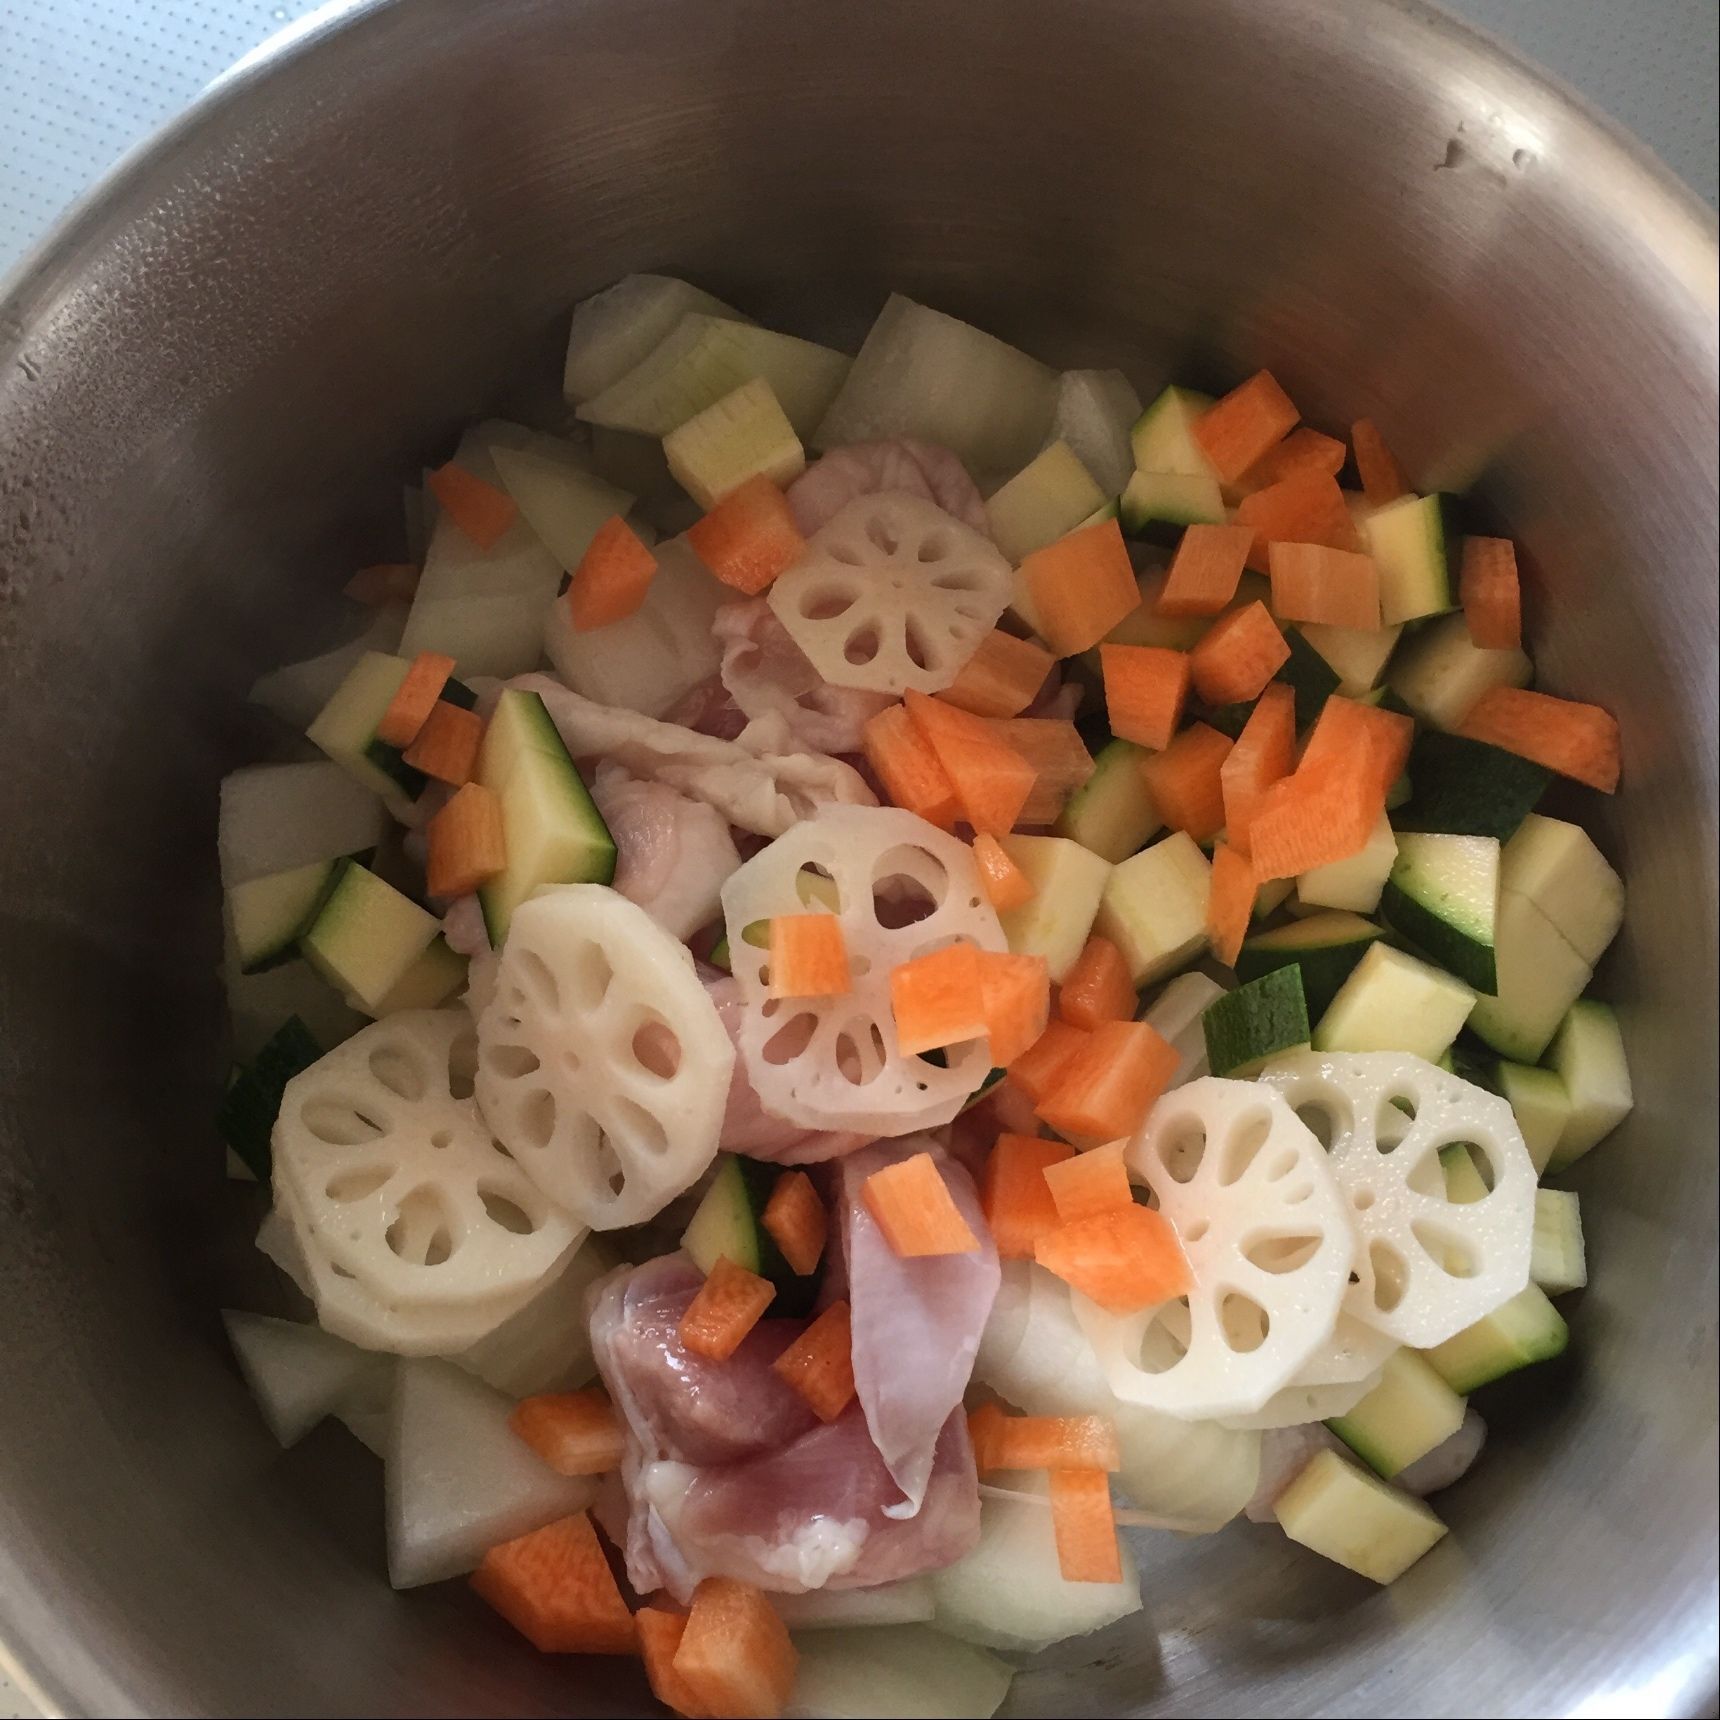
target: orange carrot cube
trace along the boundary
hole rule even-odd
[[[746,1338],[775,1297],[775,1286],[724,1256],[719,1258],[684,1313],[678,1329],[679,1340],[687,1350],[711,1360],[727,1360]]]
[[[427,861],[427,887],[430,895],[450,898],[466,895],[501,872],[506,864],[506,847],[500,800],[493,790],[474,782],[466,782],[426,825]]]
[[[686,532],[687,540],[706,567],[724,583],[748,595],[758,595],[802,555],[806,546],[782,491],[762,473],[749,478],[723,498]]]
[[[1133,1193],[1123,1157],[1124,1142],[1119,1141],[1082,1152],[1046,1168],[1044,1175],[1061,1223],[1069,1223],[1132,1203]]]
[[[1056,1228],[1061,1221],[1045,1175],[1048,1168],[1074,1157],[1075,1149],[1063,1141],[1005,1133],[999,1135],[987,1160],[981,1180],[981,1201],[1000,1259],[1032,1259],[1036,1239]]]
[[[571,577],[566,594],[570,623],[575,631],[594,631],[632,616],[644,601],[658,565],[656,556],[619,514],[600,525]]]
[[[628,1655],[637,1651],[637,1632],[588,1513],[581,1512],[499,1545],[487,1552],[470,1580],[473,1590],[541,1652]]]
[[[872,1173],[861,1186],[865,1206],[897,1257],[907,1258],[976,1252],[981,1244],[957,1206],[937,1165],[926,1151]]]
[[[1181,732],[1164,751],[1140,759],[1139,768],[1161,817],[1170,828],[1184,831],[1198,842],[1206,842],[1223,827],[1224,815],[1221,770],[1235,743],[1218,731],[1198,721]]]
[[[847,1301],[837,1301],[828,1306],[772,1364],[773,1371],[804,1399],[823,1423],[836,1420],[854,1399],[856,1390],[852,1359],[851,1310]]]
[[[1192,664],[1188,653],[1163,647],[1104,643],[1100,653],[1108,722],[1113,735],[1154,750],[1168,747],[1180,722],[1191,680]]]
[[[1254,541],[1254,529],[1244,525],[1197,523],[1185,528],[1166,577],[1153,603],[1156,614],[1172,617],[1217,615],[1233,600]]]
[[[510,1417],[509,1426],[550,1467],[566,1477],[607,1474],[619,1467],[624,1447],[621,1424],[606,1393],[597,1387],[573,1392],[539,1394],[519,1401]]]
[[[956,707],[982,717],[1003,718],[1015,717],[1032,703],[1055,666],[1055,659],[1039,644],[994,629],[983,640],[953,681],[939,696]]]
[[[792,1692],[798,1657],[784,1625],[761,1590],[732,1578],[712,1577],[699,1582],[673,1663],[674,1671],[713,1720],[778,1720]]]
[[[1256,601],[1219,618],[1189,653],[1194,688],[1202,700],[1213,706],[1252,701],[1257,698],[1289,659],[1290,647],[1264,604]]]

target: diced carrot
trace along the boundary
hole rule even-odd
[[[981,1202],[1001,1259],[1032,1259],[1035,1241],[1061,1223],[1044,1174],[1048,1168],[1073,1157],[1076,1150],[1064,1141],[1007,1133],[999,1135],[987,1160],[981,1180]]]
[[[990,1060],[994,1068],[1008,1068],[1035,1045],[1048,1023],[1050,1008],[1050,984],[1046,957],[1035,955],[980,951],[977,957]]]
[[[772,1364],[773,1371],[805,1400],[822,1422],[833,1422],[854,1398],[856,1389],[852,1360],[851,1311],[848,1302],[842,1299],[829,1305]]]
[[[949,703],[978,716],[993,718],[1012,718],[1030,706],[1055,665],[1055,659],[1037,643],[994,629],[983,640],[952,683],[939,695]]]
[[[1067,972],[1059,988],[1059,1013],[1063,1021],[1089,1031],[1106,1021],[1132,1019],[1139,1001],[1127,963],[1112,940],[1096,934],[1090,936],[1073,966]]]
[[[1060,1573],[1068,1582],[1121,1583],[1122,1570],[1108,1478],[1103,1470],[1090,1469],[1058,1469],[1050,1474],[1050,1507]]]
[[[1484,649],[1521,649],[1521,593],[1514,546],[1509,540],[1471,535],[1464,540],[1460,573],[1460,598],[1469,635],[1475,645]]]
[[[673,1664],[687,1625],[687,1615],[647,1605],[633,1614],[642,1658],[651,1691],[658,1701],[685,1720],[710,1720],[708,1711],[701,1706],[691,1687],[675,1670]]]
[[[981,1037],[987,1029],[978,950],[970,943],[960,942],[898,964],[890,974],[891,1001],[899,1051],[904,1055],[916,1055]]]
[[[442,653],[421,652],[412,661],[405,676],[376,725],[376,739],[402,749],[414,740],[433,710],[455,666],[455,659]]]
[[[1311,543],[1278,541],[1270,546],[1269,557],[1273,610],[1280,619],[1375,631],[1381,627],[1381,606],[1378,567],[1370,556]]]
[[[1620,737],[1616,719],[1602,708],[1520,688],[1498,687],[1484,693],[1454,730],[1457,734],[1494,745],[1608,794],[1617,789],[1620,773]]]
[[[1034,767],[1034,783],[1017,817],[1018,826],[1049,825],[1058,818],[1070,793],[1084,785],[1094,771],[1094,761],[1074,723],[1064,719],[1019,717],[989,720],[992,730]]]
[[[1099,1024],[1064,1068],[1048,1096],[1038,1105],[1036,1114],[1059,1133],[1069,1138],[1109,1141],[1131,1136],[1169,1083],[1178,1066],[1178,1054],[1156,1030],[1145,1022],[1121,1021]]]
[[[1139,768],[1158,811],[1169,827],[1186,832],[1198,842],[1207,841],[1223,827],[1224,809],[1220,771],[1234,744],[1229,737],[1198,721],[1177,735],[1164,751],[1148,755],[1139,761]]]
[[[504,491],[471,473],[452,460],[428,474],[426,481],[437,503],[459,530],[481,550],[490,550],[516,521],[518,510],[513,498]]]
[[[421,571],[416,565],[385,563],[364,567],[354,574],[343,589],[345,596],[365,606],[379,606],[390,601],[410,601],[415,595]]]
[[[1346,460],[1346,450],[1343,442],[1304,425],[1294,430],[1266,454],[1238,480],[1239,488],[1255,490],[1306,472],[1317,472],[1337,478]]]
[[[571,578],[566,594],[570,621],[574,631],[592,631],[611,625],[634,614],[643,602],[658,566],[657,558],[619,514],[604,522],[593,536]]]
[[[1254,540],[1254,531],[1246,525],[1191,524],[1184,532],[1153,606],[1157,614],[1170,617],[1218,615],[1233,599]]]
[[[1078,1153],[1069,1159],[1047,1167],[1044,1173],[1060,1223],[1066,1224],[1132,1203],[1133,1195],[1123,1156],[1123,1142],[1119,1141]]]
[[[1034,898],[1037,889],[1024,871],[1011,859],[996,837],[989,834],[980,834],[974,839],[973,850],[983,889],[993,908],[1002,913],[1021,906]]]
[[[1266,606],[1257,600],[1220,617],[1189,653],[1194,686],[1201,699],[1214,706],[1255,700],[1290,657],[1290,647]]]
[[[954,825],[959,811],[953,785],[935,753],[902,704],[889,706],[866,722],[862,730],[862,751],[892,803],[947,831]]]
[[[1299,771],[1318,772],[1328,764],[1357,773],[1381,801],[1404,770],[1414,735],[1414,722],[1410,716],[1333,694],[1327,699],[1311,731],[1297,767]]]
[[[606,1393],[597,1387],[579,1391],[540,1394],[520,1400],[510,1416],[509,1426],[549,1467],[566,1476],[604,1475],[618,1468],[624,1451],[620,1422]]]
[[[1370,419],[1355,421],[1352,427],[1351,441],[1357,470],[1366,500],[1375,508],[1410,495],[1411,487],[1402,469],[1387,447],[1378,429]]]
[[[678,1329],[681,1345],[694,1353],[712,1360],[727,1360],[745,1339],[776,1295],[775,1286],[724,1256],[717,1260],[683,1315]]]
[[[489,1549],[470,1579],[473,1590],[541,1652],[628,1655],[637,1651],[637,1631],[588,1513],[581,1512]]]
[[[1091,1034],[1064,1021],[1051,1020],[1045,1031],[1029,1050],[1014,1061],[1009,1070],[1009,1081],[1032,1103],[1037,1105],[1049,1095],[1069,1063],[1087,1044]]]
[[[1296,732],[1294,691],[1289,685],[1278,683],[1267,687],[1256,703],[1232,749],[1219,769],[1226,831],[1230,846],[1248,853],[1250,823],[1267,788],[1290,774],[1295,762]]]
[[[1097,644],[1139,604],[1139,590],[1117,520],[1111,519],[1080,528],[1030,554],[1017,569],[1040,632],[1056,656],[1063,657],[1086,651]]]
[[[468,782],[475,764],[484,729],[483,721],[476,712],[443,700],[438,700],[413,741],[404,751],[403,760],[407,765],[451,786],[458,787]]]
[[[977,832],[1001,835],[1011,831],[1027,802],[1037,774],[1031,762],[999,735],[990,721],[911,690],[903,696],[906,709],[951,782],[961,815]]]
[[[1329,764],[1313,771],[1304,767],[1269,787],[1261,797],[1248,822],[1249,855],[1256,880],[1261,882],[1302,873],[1355,855],[1365,845],[1383,807],[1383,796],[1353,764]]]
[[[767,991],[770,996],[789,998],[831,997],[845,995],[853,989],[850,968],[840,920],[830,912],[774,916],[769,923],[769,962]]]
[[[687,530],[686,539],[700,559],[719,580],[750,596],[763,591],[804,552],[805,543],[782,491],[763,474],[757,474],[736,487]]]
[[[1234,968],[1247,930],[1258,888],[1249,856],[1221,842],[1215,849],[1212,865],[1207,916],[1207,928],[1214,956],[1221,964]]]
[[[1108,722],[1113,735],[1147,748],[1162,749],[1169,745],[1181,720],[1191,680],[1192,665],[1189,653],[1162,647],[1105,643],[1099,647]]]
[[[430,895],[450,898],[466,895],[502,871],[506,864],[506,847],[500,800],[493,790],[470,780],[460,788],[426,825],[427,885]]]
[[[868,1211],[897,1257],[908,1258],[975,1252],[980,1243],[958,1208],[931,1154],[923,1151],[869,1175],[862,1186],[862,1196]]]
[[[794,1169],[783,1172],[776,1182],[759,1221],[793,1272],[802,1276],[813,1272],[823,1254],[828,1235],[828,1215],[824,1204],[806,1171]]]
[[[1050,1471],[1072,1469],[1114,1473],[1121,1468],[1120,1444],[1114,1420],[1102,1415],[1013,1415],[989,1404],[990,1416],[978,1411],[969,1417],[970,1438],[975,1448],[976,1465],[983,1471]],[[979,1424],[979,1436],[973,1435],[976,1420]]]
[[[672,1668],[713,1720],[777,1720],[786,1706],[793,1687],[798,1658],[788,1632],[764,1593],[748,1584],[729,1578],[711,1577],[699,1582]]]
[[[1360,547],[1358,535],[1336,479],[1321,472],[1304,472],[1245,497],[1237,507],[1236,524],[1253,528],[1255,535],[1246,566],[1264,574],[1270,570],[1269,547],[1281,542],[1313,543],[1353,552]]]
[[[1213,404],[1193,422],[1193,435],[1222,481],[1232,483],[1258,462],[1296,425],[1300,413],[1268,370],[1261,370]]]
[[[1118,1314],[1132,1313],[1185,1294],[1191,1285],[1189,1268],[1173,1228],[1158,1211],[1137,1203],[1059,1227],[1039,1240],[1034,1251],[1036,1262],[1109,1311]]]

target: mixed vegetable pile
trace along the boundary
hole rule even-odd
[[[407,497],[408,559],[363,569],[346,589],[370,617],[355,639],[263,679],[253,695],[316,749],[227,778],[219,823],[237,1063],[221,1113],[234,1168],[271,1188],[260,1244],[311,1301],[311,1323],[229,1314],[237,1356],[284,1445],[333,1415],[385,1458],[391,1579],[401,1588],[461,1576],[541,1651],[639,1655],[656,1696],[684,1716],[991,1714],[1023,1654],[1137,1612],[1153,1533],[1207,1534],[1242,1514],[1381,1584],[1400,1576],[1447,1532],[1422,1497],[1458,1479],[1483,1443],[1473,1392],[1567,1344],[1554,1297],[1586,1282],[1576,1195],[1539,1184],[1586,1154],[1631,1107],[1617,1021],[1584,992],[1623,915],[1622,883],[1580,825],[1535,811],[1554,776],[1611,793],[1620,773],[1616,725],[1605,712],[1531,688],[1512,543],[1466,531],[1453,496],[1415,493],[1373,424],[1341,441],[1311,428],[1266,371],[1216,400],[1172,386],[1144,409],[1120,372],[1051,370],[967,324],[895,296],[855,358],[762,328],[680,280],[636,275],[577,307],[555,431],[484,421]]]

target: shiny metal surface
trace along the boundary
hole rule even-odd
[[[1375,415],[1412,471],[1476,485],[1524,546],[1545,683],[1614,706],[1625,724],[1625,791],[1593,816],[1632,886],[1628,924],[1604,975],[1626,1018],[1639,1109],[1579,1174],[1596,1280],[1577,1309],[1571,1362],[1492,1393],[1490,1457],[1447,1505],[1455,1533],[1404,1582],[1380,1594],[1257,1528],[1186,1546],[1147,1545],[1149,1618],[1052,1652],[1015,1689],[1016,1714],[1685,1714],[1711,1705],[1715,1676],[1715,241],[1710,220],[1565,95],[1424,9],[1356,0],[942,0],[819,0],[381,0],[237,75],[65,227],[0,307],[0,1347],[0,1637],[50,1703],[90,1714],[648,1712],[628,1666],[539,1663],[455,1589],[396,1598],[382,1585],[380,1495],[370,1460],[329,1429],[281,1459],[225,1360],[212,1311],[243,1251],[244,1195],[226,1184],[207,1120],[220,1075],[213,789],[259,742],[239,699],[255,671],[310,642],[331,587],[393,514],[397,479],[537,352],[570,299],[630,268],[671,267],[801,333],[853,338],[892,286],[975,319],[1058,363],[1123,363],[1142,387],[1272,365],[1315,421]]]

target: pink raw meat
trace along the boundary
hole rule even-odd
[[[592,787],[592,795],[617,847],[614,889],[643,908],[676,939],[683,940],[720,917],[719,889],[741,862],[727,823],[716,810],[661,783],[641,780],[612,764],[599,764]]]
[[[965,1394],[979,1342],[1001,1279],[999,1262],[971,1175],[949,1157],[931,1136],[879,1141],[842,1159],[839,1210],[852,1316],[852,1344],[856,1389],[873,1439],[906,1500],[891,1513],[909,1515],[920,1508],[931,1474],[940,1431]],[[930,1152],[959,1211],[981,1242],[976,1252],[902,1259],[894,1253],[865,1206],[861,1188],[870,1174],[922,1151]]]
[[[959,457],[947,449],[908,439],[854,444],[831,451],[809,468],[785,493],[802,535],[811,536],[857,497],[888,491],[903,492],[928,500],[988,539],[990,526],[980,494]]]

